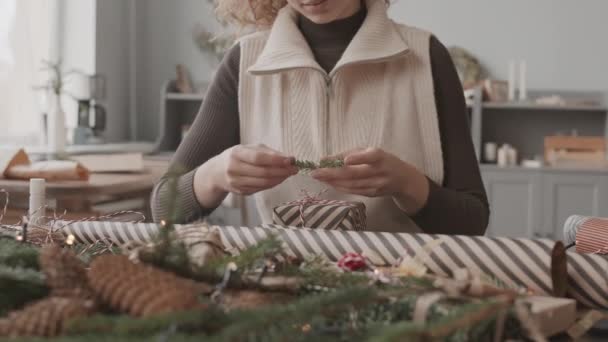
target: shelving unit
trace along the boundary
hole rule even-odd
[[[608,174],[608,169],[588,168],[577,168],[555,167],[545,166],[538,168],[533,168],[520,166],[500,167],[494,164],[483,164],[483,163],[479,165],[482,172],[499,172],[528,173],[535,173],[550,172],[558,174],[590,175],[598,174],[601,175]]]
[[[534,168],[514,167],[502,168],[495,165],[481,164],[480,168],[489,199],[491,210],[491,219],[488,234],[498,236],[562,239],[562,226],[569,215],[608,216],[608,169],[558,168],[548,167]],[[472,103],[469,107],[471,114],[472,134],[479,160],[482,160],[483,145],[487,142],[508,143],[516,148],[524,158],[532,158],[543,153],[545,136],[559,134],[570,134],[574,129],[579,135],[608,136],[608,108],[603,94],[598,92],[560,92],[556,94],[566,98],[584,98],[598,105],[576,105],[556,106],[540,105],[532,102],[516,103],[483,103],[481,89],[477,89]],[[539,91],[530,93],[531,99],[556,93]]]
[[[209,84],[199,84],[194,88],[201,89],[198,93],[189,94],[179,93],[176,88],[174,81],[166,81],[161,90],[160,103],[160,134],[155,144],[156,150],[160,152],[175,151],[181,141],[181,129],[182,125],[191,124],[195,117],[205,97],[205,91]]]
[[[600,106],[572,105],[557,106],[549,105],[545,105],[530,103],[517,103],[519,102],[511,103],[485,103],[482,105],[483,109],[510,110],[540,111],[556,111],[579,112],[605,112],[607,111],[606,107]]]
[[[174,81],[166,81],[161,90],[160,105],[160,135],[156,142],[156,151],[163,153],[166,157],[170,159],[170,155],[177,149],[181,141],[181,127],[185,124],[191,124],[196,116],[205,97],[205,92],[209,84],[199,84],[195,85],[195,89],[199,89],[198,93],[189,94],[179,93],[176,88]],[[253,226],[260,223],[258,217],[249,217],[245,214],[250,213],[254,214],[255,210],[253,203],[249,200],[246,201],[242,198],[238,198],[228,205],[223,204],[212,213],[207,219],[208,223],[214,225]],[[240,207],[248,207],[244,212]]]
[[[604,106],[584,105],[548,105],[538,104],[531,102],[502,102],[498,103],[490,102],[484,102],[480,104],[482,109],[509,110],[543,111],[558,111],[581,112],[604,112],[608,111],[608,108]],[[475,106],[473,105],[468,105],[469,109]]]
[[[555,94],[567,99],[585,99],[598,105],[572,105],[556,106],[537,104],[532,101],[522,102],[504,102],[499,103],[483,102],[483,94],[481,88],[476,88],[474,94],[473,101],[468,107],[471,113],[471,130],[478,158],[481,160],[484,142],[509,143],[513,145],[527,157],[531,158],[536,154],[542,154],[542,138],[548,135],[559,134],[570,134],[574,129],[581,135],[608,136],[608,122],[606,114],[608,113],[608,105],[605,94],[601,92],[549,91],[530,91],[530,98],[534,99]]]

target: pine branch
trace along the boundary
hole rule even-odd
[[[192,336],[181,334],[168,334],[151,337],[149,336],[140,337],[142,336],[117,337],[112,335],[97,335],[75,336],[60,337],[51,339],[43,338],[20,338],[10,339],[11,342],[158,342],[200,342],[202,338],[201,336]]]
[[[15,240],[10,238],[0,238],[0,265],[3,265],[11,267],[18,267],[35,269],[39,269],[38,260],[38,250],[32,246]]]
[[[342,159],[333,159],[329,158],[331,159],[325,159],[321,160],[319,164],[319,168],[340,168],[344,166],[344,160]]]
[[[153,241],[154,249],[144,249],[139,256],[140,260],[164,269],[173,271],[178,274],[183,275],[190,266],[190,262],[186,248],[182,242],[178,241],[173,237],[174,230],[174,224],[178,219],[178,208],[177,203],[178,181],[180,173],[180,168],[175,168],[169,171],[169,190],[168,217],[161,221],[161,225],[158,234]]]
[[[344,166],[344,160],[342,159],[327,158],[322,160],[318,163],[312,161],[304,160],[295,160],[294,165],[302,172],[309,172],[317,169],[324,168],[340,168]]]
[[[220,341],[239,341],[261,336],[265,333],[279,332],[278,336],[288,336],[302,332],[302,328],[310,324],[311,328],[316,316],[318,323],[328,321],[320,318],[328,318],[346,313],[355,308],[368,305],[378,299],[373,289],[359,288],[353,288],[322,295],[307,296],[296,302],[280,306],[275,306],[249,312],[243,312],[243,317],[238,318],[235,323],[223,331],[215,340]]]
[[[0,317],[8,312],[17,309],[28,302],[44,297],[50,292],[45,283],[45,279],[42,273],[32,269],[16,268],[8,267],[4,265],[0,265]]]
[[[294,163],[295,166],[302,172],[311,171],[317,169],[318,167],[316,163],[311,161],[300,160],[296,160]]]
[[[449,315],[439,320],[435,323],[429,326],[429,331],[428,335],[432,338],[444,338],[455,332],[455,331],[469,329],[478,323],[495,318],[498,313],[511,307],[514,299],[506,296],[479,303],[474,303],[463,306]]]
[[[71,249],[85,264],[89,264],[95,257],[106,254],[121,254],[121,248],[108,241],[98,241],[91,244],[74,244]]]
[[[377,329],[378,335],[377,335],[370,339],[370,342],[389,342],[410,341],[414,342],[421,341],[426,341],[425,336],[425,329],[424,325],[414,323],[410,321],[406,321],[391,325],[388,327],[382,327]]]
[[[189,334],[214,334],[233,322],[223,311],[213,307],[200,311],[185,312],[168,315],[162,315],[139,319],[134,318],[127,316],[111,316],[99,315],[88,318],[77,319],[69,322],[66,329],[67,335],[81,335],[104,334],[111,335],[117,337],[141,337],[145,336],[150,337],[169,330],[174,326],[178,333]]]
[[[163,245],[161,241],[155,249],[143,251],[139,256],[140,260],[176,274],[182,276],[209,283],[219,283],[222,279],[224,275],[226,266],[230,263],[235,263],[237,266],[237,273],[231,277],[229,287],[234,288],[259,288],[262,284],[257,284],[257,279],[253,280],[248,276],[251,271],[262,265],[267,260],[273,258],[282,251],[282,246],[281,242],[278,238],[274,237],[265,240],[235,256],[230,256],[215,260],[206,265],[200,266],[194,265],[189,258],[188,249],[181,241],[169,236]]]

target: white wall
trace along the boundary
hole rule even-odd
[[[67,68],[73,68],[92,73],[95,72],[95,65],[96,57],[95,53],[96,13],[96,0],[59,0],[61,11],[60,16],[61,48],[61,57],[63,62]]]
[[[104,76],[106,80],[105,89],[105,97],[101,102],[108,114],[104,136],[107,141],[124,141],[129,139],[130,111],[130,101],[129,86],[130,82],[129,61],[129,1],[121,0],[97,0],[96,62],[96,73]]]
[[[58,0],[61,6],[60,17],[61,46],[60,53],[67,69],[77,69],[90,75],[97,74],[104,76],[106,80],[104,97],[99,104],[104,106],[107,112],[106,130],[102,135],[107,142],[124,141],[129,139],[131,97],[129,93],[130,72],[129,57],[130,50],[129,31],[129,2],[124,0]],[[76,123],[77,104],[71,99],[67,98],[63,101],[67,117],[68,127],[74,127]],[[76,82],[74,86],[79,86],[83,82]]]
[[[161,87],[166,80],[175,79],[175,65],[181,63],[188,67],[195,82],[208,80],[214,62],[199,51],[192,39],[192,33],[197,24],[201,24],[210,30],[216,28],[218,24],[210,14],[212,9],[208,2],[201,0],[179,0],[175,1],[157,0],[138,0],[137,5],[138,31],[138,68],[137,72],[138,104],[138,125],[139,139],[154,140],[158,134],[158,122],[160,95]]]
[[[96,6],[97,0],[58,0],[59,8],[59,25],[58,29],[61,34],[59,38],[60,47],[59,52],[60,57],[66,70],[75,69],[88,74],[94,74],[96,70],[96,55],[95,51],[96,39]],[[66,123],[69,128],[75,128],[77,120],[77,112],[78,108],[77,103],[71,98],[65,96],[62,100],[63,106],[66,113]],[[75,79],[77,76],[72,76],[71,83],[66,84],[66,89],[73,93],[78,93],[80,89],[74,89],[79,87],[82,83]]]
[[[390,14],[397,20],[433,31],[446,45],[459,45],[469,50],[479,58],[495,77],[507,79],[507,63],[510,58],[522,58],[528,61],[530,87],[541,89],[584,90],[602,90],[608,92],[608,47],[606,35],[608,31],[608,0],[586,0],[582,1],[564,0],[459,0],[455,1],[437,0],[396,0]]]

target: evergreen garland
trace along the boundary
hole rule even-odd
[[[39,251],[34,247],[26,243],[17,241],[13,238],[0,238],[0,265],[11,267],[19,267],[24,268],[39,269],[38,261]]]
[[[0,265],[0,318],[9,312],[18,308],[31,301],[42,298],[48,295],[49,291],[45,283],[44,277],[42,273],[36,270],[17,267],[15,268],[4,265]]]
[[[363,340],[374,338],[381,340],[414,340],[440,339],[450,341],[484,340],[491,339],[495,325],[495,318],[498,312],[508,307],[508,302],[494,299],[480,300],[466,298],[445,300],[434,305],[429,312],[428,323],[424,325],[411,323],[412,313],[419,295],[433,289],[431,282],[423,278],[406,278],[399,284],[368,287],[370,278],[360,273],[341,273],[326,269],[321,262],[310,261],[304,268],[289,264],[284,265],[275,272],[282,276],[297,277],[302,280],[301,285],[323,284],[330,287],[333,291],[319,294],[303,293],[301,298],[285,305],[276,305],[254,310],[237,310],[228,313],[214,305],[202,310],[140,319],[118,316],[98,316],[76,320],[67,325],[67,333],[73,337],[62,338],[55,341],[104,341],[100,334],[107,334],[111,341],[160,339],[164,336],[170,336],[169,341],[186,341],[199,339],[242,341],[254,340],[265,341],[284,341],[287,335],[292,341]],[[256,285],[243,280],[249,271],[257,269],[263,262],[280,251],[280,245],[276,239],[270,239],[238,256],[222,258],[207,266],[194,271],[189,267],[181,270],[202,278],[220,280],[227,264],[231,262],[239,266],[229,287],[248,287]],[[34,270],[27,272],[15,271],[10,274],[32,275],[38,284],[44,286],[44,280],[41,274]],[[171,243],[165,251],[165,260],[171,260],[171,254],[185,246]],[[8,293],[17,289],[22,293],[24,286],[7,285]],[[511,332],[519,332],[519,329],[506,329]],[[32,300],[33,296],[29,295],[25,300]],[[43,291],[37,296],[45,296]]]
[[[473,298],[466,297],[444,299],[431,306],[425,323],[412,323],[412,317],[420,295],[439,290],[434,287],[431,279],[409,277],[386,284],[375,285],[376,279],[365,273],[342,273],[330,268],[321,260],[310,260],[302,265],[289,262],[276,262],[279,255],[284,257],[281,240],[273,237],[234,256],[222,257],[199,267],[190,260],[188,248],[176,235],[173,223],[178,217],[176,202],[171,201],[168,220],[164,222],[155,242],[138,250],[135,255],[140,261],[185,277],[214,285],[223,282],[215,294],[221,293],[223,285],[232,291],[240,289],[261,289],[275,292],[287,291],[300,296],[287,304],[277,304],[253,309],[228,311],[215,301],[198,310],[141,318],[117,316],[116,312],[100,311],[98,316],[79,318],[67,323],[64,331],[68,335],[52,341],[182,341],[292,341],[338,341],[361,340],[384,341],[412,341],[443,340],[456,342],[493,340],[497,317],[513,307],[513,297]],[[26,244],[9,239],[0,239],[0,296],[7,294],[6,298],[0,297],[0,312],[18,307],[37,298],[44,297],[48,291],[44,277],[38,270],[38,250]],[[302,169],[311,170],[321,167],[343,167],[343,160],[326,160],[318,164],[298,160],[295,165]],[[507,325],[514,323],[513,328],[505,329],[510,338],[521,338],[521,326],[510,313]],[[101,275],[115,281],[113,285],[134,289],[108,272]],[[172,177],[170,187],[174,196],[177,189],[176,178]],[[270,286],[268,280],[272,280],[274,285]],[[90,253],[92,259],[96,253]]]
[[[416,295],[407,296],[401,299],[392,298],[394,292],[368,288],[350,288],[324,294],[308,295],[290,304],[271,306],[263,309],[234,311],[227,313],[213,306],[203,311],[197,311],[140,319],[125,317],[100,316],[73,321],[68,328],[68,333],[72,335],[109,334],[118,338],[147,336],[151,338],[171,333],[181,336],[198,336],[214,341],[284,341],[286,336],[293,341],[354,340],[389,341],[415,340],[476,341],[493,340],[496,317],[499,312],[507,307],[507,302],[495,299],[471,301],[461,300],[445,301],[433,307],[429,313],[428,324],[416,324],[411,322]],[[510,339],[523,336],[515,319],[509,315],[507,334]]]

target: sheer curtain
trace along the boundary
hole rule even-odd
[[[41,71],[42,60],[49,60],[51,51],[51,36],[52,0],[0,0],[0,146],[13,145],[37,145],[42,143],[43,134],[42,129],[42,114],[47,106],[44,91],[32,89],[34,86],[43,84],[48,74]]]

